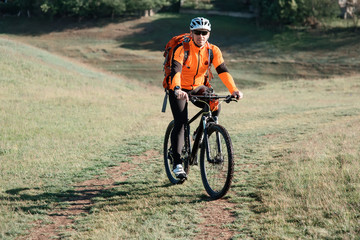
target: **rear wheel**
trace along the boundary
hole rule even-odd
[[[163,149],[164,165],[167,176],[171,183],[175,184],[179,184],[183,183],[186,179],[177,179],[175,175],[172,170],[173,170],[173,167],[174,161],[172,156],[173,150],[171,146],[171,135],[174,125],[174,121],[171,121],[168,126],[165,135]],[[183,166],[186,173],[187,175],[189,171],[189,169],[188,160],[184,160],[186,161],[183,161]],[[181,157],[184,158],[184,153],[183,153]],[[183,152],[186,152],[185,149]]]
[[[233,149],[230,137],[226,129],[220,125],[214,124],[208,128],[207,137],[204,141],[203,145],[201,149],[200,162],[200,168],[202,180],[204,186],[207,192],[212,199],[218,199],[224,196],[228,191],[230,187],[233,176],[234,168]],[[207,155],[207,151],[209,152],[209,156]]]

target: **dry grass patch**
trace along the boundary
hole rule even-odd
[[[346,118],[341,121],[331,123],[305,141],[292,145],[290,154],[285,154],[279,166],[274,169],[276,176],[265,204],[269,209],[267,226],[269,231],[269,236],[283,238],[290,237],[327,238],[348,236],[350,239],[360,234],[360,229],[358,224],[360,201],[360,151],[358,143],[360,142],[360,117]]]

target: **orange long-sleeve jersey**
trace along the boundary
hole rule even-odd
[[[188,57],[184,65],[184,58],[184,49],[181,44],[177,49],[174,50],[173,57],[171,63],[171,90],[178,86],[184,89],[190,90],[195,89],[199,86],[204,85],[205,77],[206,72],[209,66],[209,54],[208,48],[211,47],[213,52],[213,59],[212,63],[216,70],[220,78],[225,85],[231,94],[232,93],[237,90],[235,83],[232,77],[225,66],[221,51],[218,47],[210,43],[200,48],[192,41],[190,41],[189,46],[190,48]]]

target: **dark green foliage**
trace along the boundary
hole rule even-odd
[[[16,14],[18,13],[52,17],[56,16],[61,17],[67,16],[76,17],[95,18],[120,16],[132,14],[141,15],[144,11],[152,9],[155,10],[163,9],[165,11],[174,11],[180,7],[180,0],[8,0],[6,4],[0,1],[0,14]],[[310,20],[315,22],[324,18],[333,17],[340,14],[338,3],[334,0],[220,0],[204,1],[186,0],[187,5],[197,8],[197,4],[204,3],[221,11],[249,11],[251,8],[258,16],[258,22],[265,24],[277,25],[298,24],[304,24]]]
[[[258,12],[258,16],[260,21],[264,23],[279,24],[301,24],[306,22],[309,18],[318,19],[335,16],[339,12],[339,8],[337,2],[332,0],[252,0],[252,3]]]
[[[89,17],[109,17],[120,16],[126,13],[127,14],[138,13],[142,11],[153,9],[158,9],[173,4],[175,0],[8,0],[8,3],[0,3],[0,12],[5,13],[14,14],[20,11],[27,11],[40,16],[59,16],[61,17],[66,16]]]
[[[20,8],[18,4],[17,4],[13,1],[8,1],[6,4],[1,1],[0,4],[0,15],[3,14],[15,14],[19,12]]]
[[[214,0],[213,2],[215,8],[219,10],[228,11],[248,11],[250,7],[251,3],[251,1],[249,0]]]

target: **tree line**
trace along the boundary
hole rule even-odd
[[[117,17],[132,14],[138,14],[144,11],[152,9],[160,9],[178,2],[175,0],[0,0],[0,13],[5,14],[16,14],[20,15],[23,14],[40,16],[51,17],[86,17],[90,18],[113,17]]]
[[[339,0],[0,0],[0,14],[17,14],[32,15],[48,17],[71,17],[90,18],[113,17],[120,17],[126,15],[136,14],[138,15],[148,10],[178,11],[181,5],[196,8],[214,8],[225,11],[231,10],[244,11],[252,11],[257,17],[259,23],[287,25],[288,24],[314,24],[319,20],[325,18],[337,17],[340,13],[339,4]],[[340,0],[343,2],[356,1],[358,0]]]

